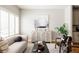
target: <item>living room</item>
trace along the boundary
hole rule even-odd
[[[0,52],[5,53],[67,53],[68,52],[72,53],[72,51],[69,51],[71,46],[68,46],[68,44],[64,47],[65,48],[61,47],[61,43],[63,39],[61,33],[58,33],[56,28],[60,28],[60,27],[65,25],[67,28],[67,33],[66,31],[69,40],[69,38],[72,38],[73,34],[73,28],[72,23],[73,25],[72,21],[73,23],[72,18],[73,20],[72,16],[73,12],[73,6],[71,5],[41,5],[43,6],[37,5],[0,5]],[[74,9],[78,9],[79,7],[75,8]],[[58,43],[57,40],[59,41],[59,44],[56,43]],[[41,44],[41,47],[38,47],[38,45],[40,46]],[[75,40],[76,42],[79,40]],[[73,45],[72,43],[68,43]],[[73,51],[74,53],[74,49],[73,47]],[[77,51],[75,52],[79,52],[79,50]],[[42,49],[43,51],[39,50]]]

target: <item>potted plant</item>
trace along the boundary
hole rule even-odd
[[[58,33],[63,35],[63,38],[66,39],[68,35],[68,31],[66,25],[66,24],[61,25],[63,26],[57,27],[56,28]]]

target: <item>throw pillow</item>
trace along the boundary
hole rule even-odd
[[[22,41],[22,37],[21,36],[17,36],[19,37],[15,38],[15,42],[19,42]]]

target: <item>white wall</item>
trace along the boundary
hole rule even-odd
[[[69,36],[72,36],[72,6],[70,6],[68,5],[65,9],[65,22],[68,26]]]
[[[63,9],[34,9],[30,10],[22,10],[21,13],[21,34],[26,34],[31,35],[32,31],[35,30],[34,27],[34,21],[36,16],[43,15],[48,15],[49,25],[49,29],[55,31],[55,27],[57,27],[63,24],[65,20],[64,15],[65,17],[65,10]]]
[[[22,10],[21,13],[21,32],[20,30],[21,34],[24,34],[31,35],[32,31],[35,30],[34,25],[34,20],[36,16],[43,15],[48,15],[49,25],[49,29],[55,31],[56,31],[55,28],[60,26],[64,23],[67,23],[68,25],[69,35],[73,36],[72,35],[72,6],[68,5],[66,6],[63,8],[56,9],[58,8],[54,9],[33,9],[27,10],[29,9],[25,10]]]
[[[11,12],[17,15],[20,15],[20,8],[19,8],[15,5],[0,5],[0,9],[6,10],[5,9],[7,10],[5,11]]]

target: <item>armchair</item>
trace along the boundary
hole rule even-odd
[[[72,46],[71,45],[72,41],[72,37],[68,36],[68,38],[61,41],[59,45],[58,44],[59,48],[59,53],[64,52],[62,53],[67,53],[71,52],[71,48]]]

